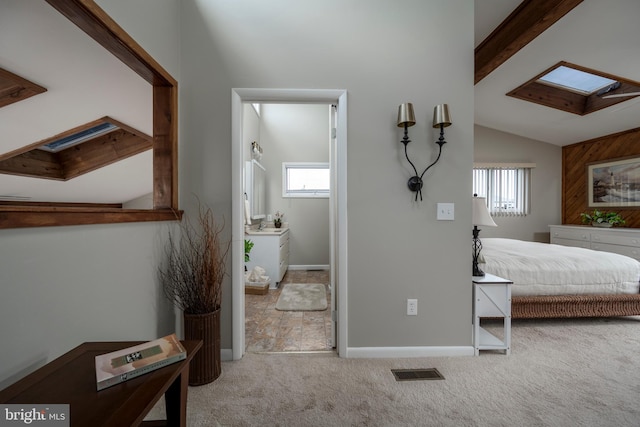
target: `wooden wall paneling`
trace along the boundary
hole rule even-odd
[[[587,193],[587,166],[591,163],[608,161],[633,156],[640,156],[640,128],[630,130],[566,146],[562,150],[563,185],[562,224],[581,224],[580,213],[594,210],[588,206]],[[601,209],[619,212],[626,221],[625,227],[640,228],[640,207],[612,207]]]

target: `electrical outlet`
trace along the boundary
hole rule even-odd
[[[418,314],[418,300],[416,299],[407,299],[407,315],[412,315],[414,316]]]

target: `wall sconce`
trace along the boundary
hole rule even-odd
[[[474,227],[473,230],[473,269],[472,276],[485,276],[485,273],[478,267],[478,262],[482,246],[479,236],[480,229],[478,229],[478,226],[490,226],[497,227],[491,216],[486,205],[486,198],[482,197],[477,197],[477,194],[474,194],[472,205],[472,219]]]
[[[417,201],[419,193],[422,202],[422,194],[421,190],[423,186],[423,177],[427,170],[437,163],[440,158],[442,150],[442,145],[447,142],[444,139],[444,128],[452,125],[447,104],[443,104],[437,105],[434,109],[433,124],[433,128],[440,128],[440,136],[438,141],[434,141],[439,145],[439,152],[435,161],[431,164],[419,175],[415,166],[408,157],[407,148],[407,144],[411,142],[408,136],[408,128],[416,124],[413,106],[410,102],[399,105],[397,127],[404,127],[404,138],[400,141],[404,144],[405,156],[413,168],[415,175],[410,178],[408,182],[408,186],[410,190],[416,192],[415,201]]]
[[[253,158],[259,160],[261,159],[263,152],[263,150],[261,146],[255,141],[254,140],[251,144],[251,153]]]

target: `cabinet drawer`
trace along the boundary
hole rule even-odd
[[[591,248],[598,251],[602,251],[620,254],[625,255],[632,258],[640,260],[640,248],[628,246],[624,246],[608,244],[600,243],[592,243]]]
[[[282,279],[286,272],[288,268],[288,263],[283,260],[280,265],[279,270],[279,280],[283,280]]]
[[[288,259],[289,249],[289,241],[287,241],[282,245],[280,246],[279,255],[279,260],[281,261],[284,259]]]
[[[551,228],[551,239],[561,239],[580,240],[590,242],[590,234],[588,230],[567,229],[555,228]]]
[[[288,243],[289,239],[289,231],[287,231],[281,235],[279,239],[279,244],[281,247],[284,243]]]
[[[640,248],[640,237],[634,236],[630,236],[620,235],[616,233],[611,233],[591,232],[591,238],[592,242],[617,245],[630,246]]]
[[[585,248],[589,249],[591,247],[591,243],[588,241],[577,240],[573,240],[561,238],[553,238],[552,236],[551,243],[554,244],[568,246],[578,247]]]

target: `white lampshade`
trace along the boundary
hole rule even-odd
[[[493,220],[487,208],[486,203],[486,198],[474,196],[472,203],[472,218],[474,226],[489,226],[496,227],[497,225]]]

